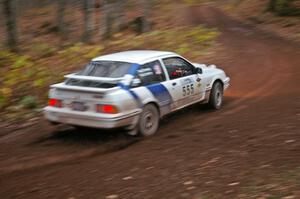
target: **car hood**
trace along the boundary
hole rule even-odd
[[[203,72],[210,72],[215,71],[219,71],[222,69],[220,69],[215,65],[210,65],[195,63],[193,63],[194,66],[198,68],[201,68]]]

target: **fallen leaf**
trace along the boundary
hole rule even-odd
[[[190,185],[193,184],[193,181],[187,181],[182,184],[186,185]]]
[[[292,143],[296,141],[292,139],[290,140],[286,140],[285,143]]]
[[[290,195],[290,196],[283,197],[283,199],[294,199],[296,197],[294,195]]]
[[[114,194],[115,195],[110,195],[106,196],[106,199],[118,199],[120,197],[118,195]]]
[[[235,186],[240,184],[240,182],[235,182],[228,184],[228,186]]]
[[[126,176],[128,177],[124,177],[123,180],[129,180],[134,178],[131,176]]]
[[[195,186],[193,186],[185,188],[188,190],[192,190],[196,188]]]

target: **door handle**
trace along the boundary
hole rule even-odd
[[[175,82],[171,84],[173,85],[174,86],[178,83]]]

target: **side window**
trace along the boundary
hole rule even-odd
[[[174,79],[182,77],[187,76],[194,74],[195,67],[183,59],[178,57],[173,57],[171,58],[162,59],[168,72],[170,79]]]
[[[158,83],[166,80],[165,75],[161,65],[159,61],[152,61],[154,62],[147,63],[141,66],[140,67],[137,71],[137,77],[141,79],[142,85],[145,86],[152,84]]]

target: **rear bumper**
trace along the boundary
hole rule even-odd
[[[131,112],[126,114],[118,114],[115,116],[104,117],[103,115],[96,113],[85,112],[81,112],[69,110],[65,110],[53,107],[48,106],[44,108],[44,114],[45,118],[52,122],[59,123],[61,123],[73,125],[90,127],[97,128],[109,129],[112,128],[123,127],[137,124],[139,117],[139,115],[141,111],[137,110]]]

